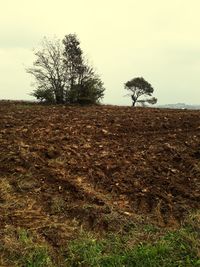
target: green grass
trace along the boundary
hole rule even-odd
[[[49,250],[47,246],[41,243],[35,242],[29,232],[24,229],[19,229],[15,230],[13,229],[10,230],[8,239],[8,241],[10,237],[10,241],[8,245],[0,246],[0,253],[1,257],[0,262],[1,266],[5,266],[36,267],[53,267],[52,261],[50,256],[49,255]],[[4,259],[4,261],[1,260]]]
[[[18,234],[19,235],[18,237],[19,241],[21,244],[25,249],[23,253],[19,259],[19,264],[23,265],[21,266],[31,267],[35,267],[52,266],[52,262],[49,255],[47,247],[43,245],[35,244],[33,241],[31,235],[30,237],[28,233],[26,230],[22,229],[21,229]]]
[[[47,267],[126,267],[200,267],[200,226],[199,222],[200,218],[200,214],[189,216],[182,228],[175,230],[169,230],[149,224],[134,225],[124,233],[107,233],[103,236],[96,235],[95,233],[86,232],[82,230],[79,234],[76,234],[77,238],[68,242],[67,246],[54,249],[35,232],[19,228],[18,229],[8,228],[6,234],[7,238],[5,243],[0,245],[0,256],[3,255],[4,261],[2,265],[0,257],[0,266]]]
[[[167,233],[155,242],[140,242],[134,245],[134,234],[129,233],[129,236],[112,236],[102,239],[98,239],[87,234],[74,241],[69,244],[68,251],[66,255],[66,266],[77,267],[77,266],[100,267],[121,267],[125,266],[146,267],[171,267],[175,266],[179,267],[186,266],[190,267],[195,266],[200,266],[200,260],[198,256],[199,250],[199,238],[196,233],[186,229],[180,229],[182,230],[172,231]],[[152,235],[155,231],[154,226],[145,227],[147,229],[153,230]]]

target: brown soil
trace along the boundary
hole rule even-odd
[[[200,111],[152,109],[108,106],[78,107],[54,107],[34,105],[23,105],[14,103],[0,102],[0,227],[1,231],[0,241],[3,235],[3,230],[11,226],[34,230],[55,247],[62,245],[81,226],[97,231],[119,230],[131,222],[146,220],[161,226],[175,226],[181,223],[187,213],[200,208]]]

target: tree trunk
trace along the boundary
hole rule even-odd
[[[133,95],[131,96],[132,100],[132,106],[134,107],[137,101],[137,98]]]
[[[136,101],[135,99],[132,103],[132,106],[135,107]]]

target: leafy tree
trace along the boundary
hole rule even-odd
[[[36,97],[37,99],[51,103],[64,104],[62,103],[75,104],[93,104],[98,103],[104,94],[104,88],[101,80],[92,67],[84,60],[82,51],[80,47],[80,43],[75,34],[70,34],[65,36],[62,42],[58,40],[49,41],[45,38],[42,44],[42,50],[40,50],[35,53],[36,59],[33,64],[33,67],[27,69],[26,71],[34,76],[37,88],[33,91],[32,95]]]
[[[153,105],[157,103],[157,98],[153,97],[151,98],[146,100],[147,103]]]
[[[83,53],[80,47],[80,42],[75,34],[66,35],[63,41],[64,47],[64,54],[63,52],[64,59],[64,63],[68,71],[69,83],[69,89],[67,93],[68,95],[68,102],[70,103],[87,104],[91,104],[98,103],[101,98],[103,97],[105,88],[104,90],[103,84],[101,80],[92,67],[85,61],[83,57]]]
[[[104,93],[105,88],[104,90],[103,84],[101,80],[98,75],[94,72],[93,68],[88,66],[85,66],[82,74],[80,78],[79,76],[79,81],[70,91],[73,95],[73,102],[76,103],[85,105],[86,104],[92,104],[99,103],[100,99],[102,99]]]
[[[32,92],[31,95],[35,97],[37,99],[43,102],[45,101],[47,103],[55,103],[55,98],[52,90],[50,89],[37,88],[37,89]]]
[[[146,107],[147,105],[145,104],[149,104],[153,105],[157,103],[157,98],[153,97],[152,98],[146,99],[137,100],[137,104],[138,102],[142,107]]]
[[[79,83],[81,76],[84,70],[83,53],[80,47],[80,43],[76,35],[74,34],[68,34],[70,35],[66,35],[64,39],[63,38],[64,50],[63,54],[64,58],[63,61],[65,65],[68,72],[68,76],[70,84],[70,88],[72,88],[75,84]]]
[[[134,107],[137,102],[142,103],[143,106],[145,103],[146,102],[150,104],[154,104],[158,101],[157,100],[155,97],[151,99],[140,100],[138,99],[142,96],[152,96],[154,90],[150,83],[149,83],[142,77],[136,77],[138,78],[134,78],[131,80],[126,82],[125,85],[125,89],[130,90],[131,92],[132,104]]]

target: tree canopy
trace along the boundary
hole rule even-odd
[[[145,104],[145,102],[150,104],[154,104],[158,101],[157,100],[155,97],[148,99],[139,100],[139,99],[142,96],[152,96],[154,89],[151,84],[146,81],[143,77],[136,77],[125,83],[125,89],[131,91],[132,105],[135,106],[137,102],[144,104]]]
[[[44,38],[41,49],[35,52],[36,59],[33,63],[32,67],[26,69],[26,72],[34,76],[36,89],[32,93],[33,96],[42,101],[45,101],[49,103],[64,104],[62,103],[75,104],[92,104],[97,103],[104,97],[104,88],[103,83],[100,78],[95,72],[92,66],[87,63],[83,56],[83,52],[80,46],[80,42],[75,34],[70,34],[65,36],[62,42],[56,39],[51,40]]]

